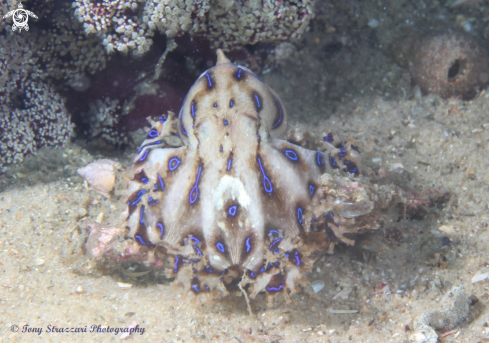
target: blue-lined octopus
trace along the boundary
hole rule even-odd
[[[333,209],[338,205],[326,201],[325,191],[319,182],[320,175],[338,168],[358,175],[356,156],[358,150],[352,142],[339,142],[331,133],[321,142],[322,151],[309,150],[291,141],[284,140],[287,130],[287,115],[280,97],[249,69],[231,63],[219,49],[217,65],[203,73],[191,88],[185,99],[178,117],[172,113],[155,121],[150,119],[152,126],[139,150],[132,169],[133,178],[129,183],[129,192],[126,228],[136,244],[149,253],[147,263],[163,265],[169,277],[176,277],[176,283],[195,294],[227,292],[238,285],[248,291],[253,299],[259,292],[266,291],[270,296],[280,292],[288,299],[290,293],[296,290],[295,284],[302,274],[311,269],[312,264],[321,253],[342,237],[341,227],[355,219],[339,217]],[[322,213],[314,215],[314,207],[321,208]]]

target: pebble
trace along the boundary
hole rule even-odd
[[[367,25],[372,28],[375,28],[379,26],[379,21],[376,19],[371,19],[368,23]]]
[[[84,208],[79,208],[77,211],[78,215],[81,217],[85,217],[87,214],[87,210]]]
[[[311,287],[312,287],[315,293],[317,293],[321,291],[324,288],[325,284],[323,281],[318,280],[311,282]]]

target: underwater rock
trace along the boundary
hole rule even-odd
[[[435,93],[445,98],[459,96],[465,99],[469,99],[473,97],[478,89],[486,85],[489,81],[489,57],[484,49],[471,34],[447,28],[446,30],[433,30],[422,33],[414,33],[404,39],[396,48],[396,57],[399,64],[408,68],[414,83],[418,85],[424,93]]]
[[[438,342],[438,336],[434,330],[450,330],[459,325],[467,319],[469,315],[470,300],[465,293],[463,285],[454,285],[445,295],[441,301],[441,308],[423,313],[415,318],[414,323],[415,332],[410,339],[410,341],[418,343],[434,343]]]

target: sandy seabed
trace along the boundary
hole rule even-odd
[[[489,281],[471,282],[475,275],[489,272],[489,94],[483,91],[472,100],[444,99],[432,95],[422,96],[409,84],[409,75],[390,59],[373,48],[358,51],[345,49],[334,58],[344,59],[343,68],[356,77],[346,82],[340,72],[331,77],[328,73],[334,63],[320,58],[316,32],[306,35],[304,46],[288,62],[262,77],[284,100],[290,116],[289,122],[320,136],[333,131],[358,142],[366,169],[402,187],[418,190],[437,190],[451,195],[446,204],[417,219],[401,219],[383,223],[382,228],[359,239],[354,247],[338,246],[333,255],[325,255],[318,263],[290,304],[280,300],[271,308],[267,308],[264,294],[251,301],[253,316],[249,316],[244,297],[234,294],[209,304],[188,297],[169,283],[147,276],[134,278],[117,271],[109,273],[91,268],[91,263],[83,253],[83,226],[98,219],[108,225],[121,225],[125,199],[120,192],[108,200],[85,188],[75,170],[101,157],[117,160],[125,167],[130,167],[134,149],[122,152],[97,150],[81,141],[59,150],[42,150],[19,166],[10,166],[0,181],[0,342],[117,342],[123,334],[91,332],[92,326],[122,328],[137,325],[146,331],[135,333],[130,339],[137,342],[408,342],[414,333],[413,321],[416,316],[436,308],[445,293],[454,285],[463,284],[467,296],[473,296],[469,317],[441,340],[445,342],[489,342]],[[352,84],[352,91],[333,101],[327,95],[335,92],[335,81]],[[404,237],[400,246],[384,235],[386,228],[398,228]],[[54,327],[87,330],[79,333],[46,332]],[[325,287],[315,294],[310,284],[314,281],[324,281]],[[44,332],[20,332],[27,328],[42,328]]]

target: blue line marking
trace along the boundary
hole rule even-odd
[[[162,144],[163,143],[160,139],[159,141],[152,142],[144,145],[139,148],[138,153],[142,153],[140,152],[146,147]]]
[[[212,88],[213,85],[212,84],[210,76],[206,73],[205,75],[207,78],[209,86],[210,87]]]
[[[311,196],[313,195],[315,188],[313,185],[309,185],[309,192]]]
[[[281,123],[283,116],[282,108],[280,103],[275,97],[274,100],[278,107],[279,111],[279,118],[275,124],[273,124],[272,128],[274,128],[278,126]]]
[[[144,224],[143,216],[144,214],[144,210],[145,208],[143,204],[141,207],[140,213],[140,217],[139,222],[142,224]]]
[[[145,242],[144,241],[140,235],[135,235],[135,237],[141,244],[146,245],[148,244]]]
[[[193,204],[197,199],[199,191],[198,190],[198,185],[201,172],[202,168],[200,165],[199,168],[198,173],[195,184],[191,191],[189,195],[189,198],[190,204]]]
[[[263,177],[263,184],[264,188],[267,193],[272,193],[273,189],[272,183],[266,175],[262,165],[261,158],[259,157],[257,158]]]
[[[260,100],[259,99],[258,94],[254,94],[254,98],[255,97],[258,109],[260,110],[261,108]]]
[[[164,235],[164,228],[163,223],[159,222],[155,225],[160,229],[160,239],[162,239]]]
[[[301,207],[300,206],[297,210],[297,218],[300,224],[302,224],[303,220],[303,211]]]
[[[248,254],[251,249],[250,239],[252,238],[248,237],[245,242],[246,244],[246,251]]]
[[[139,161],[141,162],[145,160],[149,152],[149,149],[147,149],[147,151],[146,149],[140,158]]]

